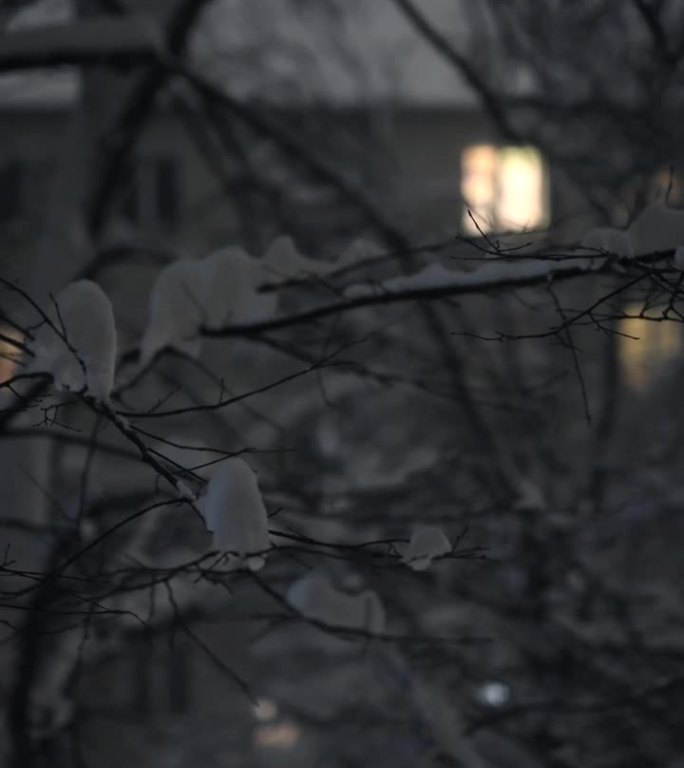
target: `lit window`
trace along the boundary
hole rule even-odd
[[[620,321],[619,354],[625,381],[629,386],[638,391],[644,391],[653,380],[662,373],[672,361],[680,356],[681,337],[679,324],[667,320],[659,321],[646,319],[639,317],[629,317]],[[642,305],[626,307],[625,315],[638,315],[643,309]]]
[[[13,341],[17,342],[21,342],[23,338],[22,334],[12,327],[0,325],[0,383],[7,381],[13,377],[16,373],[21,354],[21,348],[12,343]]]
[[[472,235],[494,231],[520,231],[544,227],[548,222],[549,210],[545,166],[539,151],[531,147],[497,147],[490,145],[476,145],[465,150],[462,157],[462,175],[461,192],[464,203],[462,225],[465,232]]]

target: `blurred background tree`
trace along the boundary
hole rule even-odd
[[[0,519],[3,728],[1,758],[9,765],[240,765],[676,766],[683,751],[678,704],[682,689],[679,375],[681,273],[672,262],[684,225],[648,203],[679,200],[682,9],[676,0],[533,2],[230,0],[36,2],[0,6],[2,285],[2,515]],[[60,290],[83,277],[99,283],[113,304],[119,340],[116,381],[110,403],[56,389],[36,365],[38,326],[60,328]],[[246,308],[211,325],[204,293],[189,296],[201,319],[193,343],[140,359],[157,278],[180,261],[206,270],[205,254],[237,245],[260,276]],[[269,515],[271,547],[263,570],[238,569],[212,542],[199,509],[208,479],[239,455],[255,470]],[[439,527],[451,544],[424,572],[407,566],[409,539],[424,525]],[[624,226],[637,220],[629,235],[638,259],[585,238],[595,224]],[[277,299],[275,315],[249,313]]]

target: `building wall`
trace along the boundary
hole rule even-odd
[[[422,237],[454,232],[462,223],[461,175],[463,150],[471,145],[497,144],[488,123],[476,112],[450,109],[427,108],[420,110],[397,109],[388,111],[383,128],[375,136],[384,142],[382,146],[361,146],[356,157],[349,155],[349,163],[368,162],[361,152],[383,156],[378,164],[384,175],[368,193],[380,199],[382,206],[402,224]],[[144,132],[138,153],[148,158],[173,159],[172,182],[178,208],[178,219],[172,227],[155,227],[148,221],[141,229],[142,233],[181,252],[214,247],[239,234],[233,213],[237,192],[225,194],[217,168],[201,157],[181,122],[172,115],[161,115]],[[49,177],[64,149],[65,116],[54,111],[5,112],[0,121],[0,161],[27,158],[32,165],[23,192],[21,220],[1,228],[0,235],[5,259],[15,260],[21,273],[29,267],[22,255],[35,235],[49,197]],[[134,230],[114,221],[110,228],[110,237],[132,234]],[[357,169],[348,164],[341,169],[347,175],[360,175]],[[299,193],[293,182],[293,198]],[[323,152],[325,148],[313,147],[314,152]]]

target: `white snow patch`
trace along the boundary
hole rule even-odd
[[[312,276],[324,276],[351,267],[368,260],[382,251],[374,242],[360,238],[353,241],[346,247],[335,261],[324,261],[303,255],[289,236],[279,236],[272,241],[261,262],[265,272],[287,279],[305,278]]]
[[[265,270],[281,278],[292,279],[314,275],[323,275],[330,271],[332,264],[328,262],[315,259],[302,255],[292,240],[289,236],[280,236],[272,241],[263,258],[263,265]]]
[[[684,245],[679,245],[676,250],[673,261],[673,266],[680,271],[684,271]]]
[[[88,280],[80,280],[69,285],[55,297],[55,304],[45,313],[52,324],[44,323],[37,332],[34,346],[35,358],[33,370],[51,372],[56,388],[71,391],[85,391],[97,399],[104,401],[108,400],[113,386],[117,346],[116,330],[112,305],[107,296],[97,284]]]
[[[268,318],[274,313],[277,302],[277,295],[257,292],[259,285],[265,281],[265,274],[260,262],[238,247],[229,247],[212,253],[200,260],[184,260],[175,262],[162,270],[155,281],[150,295],[148,324],[141,343],[141,360],[146,363],[161,349],[170,346],[194,356],[200,355],[201,341],[198,337],[201,327],[216,329],[228,322],[246,323]]]
[[[424,571],[432,565],[432,561],[437,557],[449,554],[452,548],[451,543],[442,529],[432,525],[420,525],[411,536],[411,540],[402,558],[403,562],[415,571]]]
[[[270,547],[266,510],[255,474],[246,462],[236,456],[223,462],[212,476],[209,482],[206,494],[198,503],[198,508],[203,516],[208,529],[213,533],[213,545],[216,550],[231,553],[241,558],[246,566],[252,570],[257,570],[263,566],[265,561],[265,553]]]
[[[434,559],[446,555],[452,551],[452,546],[446,534],[439,528],[435,526],[420,526],[414,530],[407,548],[401,560],[415,571],[423,571],[429,567]]]
[[[204,321],[208,328],[219,328],[229,320],[236,323],[247,322],[273,311],[274,297],[269,295],[257,296],[257,288],[265,280],[260,262],[247,254],[241,247],[227,247],[211,254],[198,263],[201,272],[202,294],[206,316]]]
[[[581,245],[589,249],[595,249],[622,257],[630,258],[634,256],[634,245],[629,231],[608,227],[599,227],[589,231],[581,241]]]
[[[281,236],[274,239],[261,260],[253,257],[240,247],[231,246],[214,252],[202,259],[177,261],[164,268],[154,282],[150,295],[147,326],[141,342],[141,364],[149,362],[156,353],[169,346],[196,357],[201,350],[200,328],[217,329],[227,324],[247,324],[271,319],[277,309],[278,295],[276,291],[260,291],[261,287],[273,282],[274,277],[286,280],[324,275],[339,269],[355,265],[378,251],[378,247],[364,240],[355,240],[336,262],[327,262],[302,255],[290,237]]]
[[[448,269],[439,263],[432,264],[411,275],[400,276],[386,280],[379,284],[359,284],[350,286],[345,292],[345,296],[350,299],[389,293],[442,289],[446,291],[462,289],[490,289],[499,285],[513,286],[546,276],[550,279],[556,274],[575,270],[588,271],[600,269],[606,260],[583,258],[569,258],[562,261],[527,259],[520,259],[513,261],[500,261],[486,263],[469,272],[462,272]]]
[[[484,683],[478,690],[478,697],[481,702],[491,707],[501,707],[505,705],[510,701],[511,693],[509,686],[501,682],[495,681]]]
[[[168,346],[174,347],[190,354],[199,354],[199,344],[195,337],[203,319],[201,273],[195,262],[185,260],[172,263],[159,273],[150,293],[148,324],[141,343],[141,357],[144,362],[148,361],[160,350]]]
[[[353,595],[340,591],[333,586],[326,575],[317,571],[313,571],[294,583],[287,592],[287,600],[293,608],[307,618],[319,621],[331,627],[365,630],[373,634],[380,634],[384,632],[386,623],[384,607],[378,595],[369,589]]]
[[[655,203],[650,205],[638,216],[629,229],[634,247],[634,252],[639,255],[674,249],[684,244],[684,211],[669,208],[661,203]]]
[[[382,254],[382,249],[375,242],[362,238],[357,238],[350,243],[344,250],[335,264],[335,268],[343,268],[350,267],[369,260]]]
[[[354,298],[384,292],[392,292],[419,289],[429,289],[443,286],[468,276],[473,273],[458,273],[445,268],[439,262],[426,267],[411,275],[405,276],[400,276],[383,281],[380,285],[372,286],[360,284],[351,286],[345,291],[345,295],[350,298]]]

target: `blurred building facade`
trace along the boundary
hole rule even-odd
[[[291,165],[256,141],[241,164],[218,168],[217,136],[198,135],[198,124],[187,121],[171,93],[161,100],[124,169],[99,242],[91,243],[76,220],[62,230],[63,240],[47,238],[38,249],[35,234],[44,231],[47,212],[70,185],[70,151],[79,154],[71,121],[85,85],[72,71],[61,75],[11,76],[0,87],[0,260],[2,275],[30,289],[53,271],[64,276],[63,247],[75,247],[83,261],[64,259],[77,268],[97,257],[112,257],[100,279],[113,297],[123,340],[134,343],[144,324],[149,288],[160,265],[174,258],[198,258],[213,249],[240,242],[259,255],[276,234],[291,233],[308,254],[331,258],[358,235],[374,236],[365,220],[322,186],[293,171]],[[436,242],[459,234],[481,246],[503,232],[521,232],[525,242],[538,237],[542,243],[548,227],[562,243],[579,239],[575,226],[564,229],[556,214],[572,207],[573,194],[538,149],[501,142],[476,100],[461,84],[437,88],[425,99],[419,82],[390,99],[386,94],[336,100],[331,104],[295,99],[290,104],[272,100],[272,85],[261,95],[257,78],[245,98],[287,133],[300,136],[317,156],[326,157],[348,174],[415,243]],[[254,707],[241,695],[219,697],[228,683],[186,637],[163,649],[142,640],[125,658],[98,667],[89,686],[95,716],[88,734],[99,756],[103,742],[111,745],[105,758],[113,766],[154,754],[154,765],[180,765],[201,760],[205,765],[222,765],[256,745],[255,764],[297,764],[293,756],[300,736],[295,726],[266,703]],[[3,487],[17,486],[24,507],[51,507],[43,488],[52,480],[31,472],[24,459],[49,472],[43,455],[19,455],[14,444],[3,459]],[[646,373],[674,356],[678,343],[664,325],[650,324],[649,355],[640,358],[625,341],[622,356],[636,388],[647,386]],[[242,670],[250,666],[239,654],[250,638],[233,624],[202,630],[201,637]],[[494,305],[487,298],[473,300],[474,315],[493,324],[512,322],[503,301]],[[418,443],[425,413],[413,414],[417,423],[393,413],[389,402],[386,423],[414,431]],[[74,450],[69,471],[73,487],[63,488],[76,499],[84,450]],[[245,734],[245,742],[231,745],[222,740],[222,721],[246,724],[231,730]],[[113,95],[122,95],[134,77],[108,74],[99,83],[110,83]],[[393,441],[401,444],[388,426],[380,472],[391,470]],[[113,485],[125,474],[132,486],[136,473],[110,462]],[[124,743],[115,738],[112,715],[123,718],[129,737]],[[477,384],[481,359],[472,356],[469,373]],[[445,257],[473,252],[455,241]],[[637,337],[643,328],[637,321],[626,330],[629,337]],[[6,358],[0,376],[8,377],[12,364]],[[250,382],[243,365],[239,391]],[[242,137],[226,131],[225,140],[240,142]],[[364,435],[352,434],[350,444],[363,443]],[[542,362],[546,366],[550,356],[566,354],[554,348]],[[129,258],[142,255],[131,274]],[[377,411],[364,417],[362,427],[377,417]],[[149,744],[150,724],[158,742]],[[574,378],[567,389],[578,397]],[[65,450],[58,460],[65,462],[71,456]],[[357,464],[369,464],[362,454]]]

